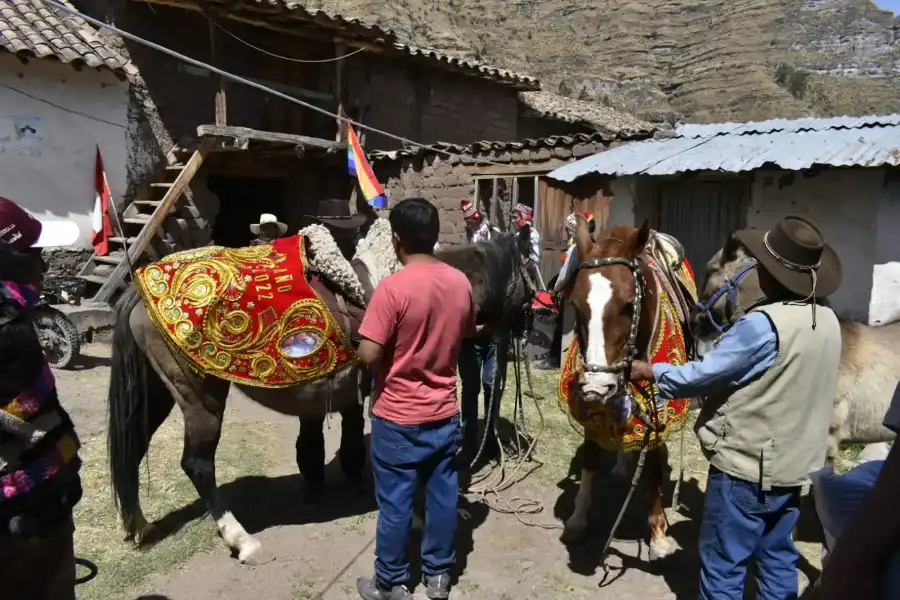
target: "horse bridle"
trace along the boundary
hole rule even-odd
[[[638,353],[637,340],[640,322],[643,296],[646,283],[641,272],[641,262],[620,257],[612,257],[583,261],[579,266],[579,270],[600,268],[608,266],[620,265],[629,268],[635,280],[635,294],[632,302],[633,312],[632,319],[626,346],[625,358],[612,365],[598,365],[589,363],[584,352],[582,354],[585,370],[592,373],[614,373],[618,376],[620,390],[624,388],[630,376],[631,366]]]
[[[733,315],[736,307],[738,288],[740,283],[758,264],[755,259],[752,259],[737,270],[733,276],[725,281],[713,294],[706,302],[697,301],[696,308],[706,314],[710,322],[718,333],[722,334],[729,326],[728,322],[720,325],[716,320],[712,311],[713,307],[724,294],[726,298],[725,314],[727,319],[729,314]]]
[[[632,320],[626,345],[625,358],[612,365],[597,365],[588,363],[586,355],[582,352],[585,371],[593,373],[616,373],[618,388],[625,393],[630,402],[631,415],[645,425],[648,434],[653,431],[658,431],[665,425],[656,423],[655,413],[648,415],[641,407],[634,396],[627,391],[627,385],[630,379],[632,364],[638,354],[637,338],[638,338],[643,298],[646,282],[641,270],[642,263],[638,260],[631,260],[620,257],[613,257],[583,261],[579,266],[579,270],[599,268],[616,265],[621,265],[629,268],[635,280],[635,294],[632,303],[633,311]],[[645,389],[639,382],[635,382],[636,387],[649,398],[653,398],[652,390]]]

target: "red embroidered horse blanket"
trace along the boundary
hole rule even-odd
[[[255,387],[282,388],[326,377],[358,362],[358,358],[326,305],[307,282],[304,236],[296,235],[278,239],[269,244],[235,249],[213,246],[178,252],[137,270],[135,280],[150,316],[174,352],[183,357],[196,372]]]

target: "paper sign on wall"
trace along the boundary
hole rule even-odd
[[[889,324],[900,320],[900,262],[892,262],[874,266],[873,279],[873,284],[869,309],[869,325],[876,326]]]
[[[0,154],[13,154],[24,156],[40,157],[42,152],[43,134],[43,121],[41,117],[33,116],[7,115],[0,114]]]

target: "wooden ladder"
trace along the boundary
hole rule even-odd
[[[95,252],[77,276],[94,285],[99,285],[99,289],[93,297],[92,302],[110,303],[130,273],[130,266],[134,266],[145,252],[159,258],[153,247],[154,240],[159,233],[166,219],[174,209],[211,149],[214,142],[205,138],[193,152],[175,146],[166,156],[166,167],[159,171],[154,181],[144,188],[145,193],[139,196],[120,214],[122,231],[116,231],[109,244],[114,247],[107,256],[98,256]],[[110,215],[115,229],[119,228],[114,215]]]

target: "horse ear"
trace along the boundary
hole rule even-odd
[[[639,257],[644,251],[649,239],[651,228],[650,230],[649,220],[645,219],[644,223],[636,232],[634,238],[632,249],[632,257]]]
[[[737,237],[735,231],[732,231],[729,235],[722,252],[722,256],[723,262],[730,262],[736,258],[738,250],[741,247],[741,243]]]
[[[583,260],[588,256],[593,247],[594,243],[589,231],[589,225],[583,215],[579,213],[575,215],[576,225],[574,236],[575,243],[578,249],[579,255]]]

